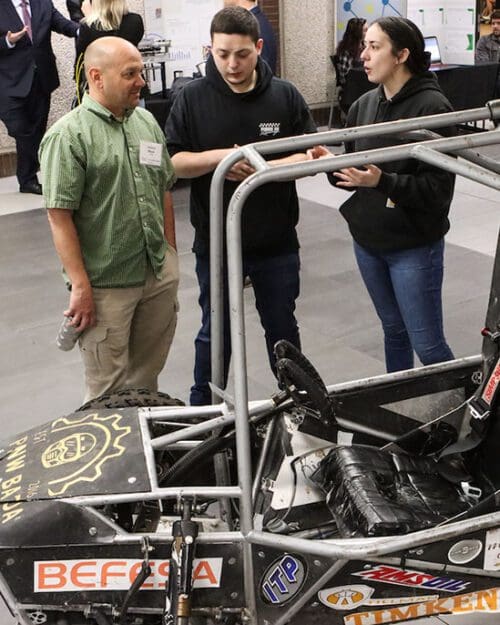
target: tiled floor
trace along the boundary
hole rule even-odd
[[[0,380],[4,410],[12,417],[6,426],[19,428],[70,411],[82,402],[82,368],[77,350],[67,353],[57,350],[54,340],[68,295],[59,274],[59,263],[52,244],[45,214],[38,197],[14,193],[13,179],[2,179],[0,183],[0,261],[2,269],[0,276]],[[345,193],[331,187],[323,175],[298,182],[302,203],[300,224],[302,284],[297,313],[301,328],[304,352],[310,356],[329,383],[383,372],[383,360],[381,330],[356,268],[348,231],[337,209]],[[445,324],[448,340],[458,357],[478,352],[480,345],[479,334],[484,318],[500,215],[498,211],[500,194],[465,180],[458,180],[451,216],[452,227],[447,238],[444,296]],[[179,188],[175,194],[181,275],[179,324],[169,360],[160,380],[164,390],[186,401],[190,387],[193,356],[192,340],[199,323],[193,256],[190,251],[192,233],[188,218],[187,188]],[[252,291],[248,288],[245,292],[250,394],[252,398],[265,396],[275,389],[273,377],[262,363],[266,362],[262,333],[252,301]]]
[[[2,434],[6,436],[74,410],[82,401],[82,370],[78,350],[64,354],[56,348],[54,341],[67,299],[40,197],[18,194],[15,179],[0,180],[0,396],[2,400]],[[333,189],[322,175],[297,182],[302,202],[299,230],[302,247],[302,290],[297,312],[300,324],[304,351],[318,367],[326,382],[330,383],[384,373],[381,330],[357,271],[347,228],[337,209],[346,192]],[[460,178],[451,212],[451,229],[447,238],[444,295],[445,328],[449,342],[458,357],[480,352],[480,331],[484,322],[493,260],[500,222],[500,193]],[[193,257],[190,251],[193,233],[189,223],[186,187],[174,191],[181,272],[179,323],[171,354],[159,381],[161,389],[184,400],[188,397],[193,361],[193,340],[199,321]],[[252,301],[252,290],[247,288],[245,295],[248,342],[248,379],[251,399],[265,397],[275,390],[275,382],[267,367],[261,328]],[[472,625],[471,621],[443,617],[433,622]],[[8,618],[0,613],[0,622],[8,625]]]

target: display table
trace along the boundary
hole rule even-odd
[[[494,99],[499,66],[496,62],[477,65],[465,65],[453,66],[435,71],[439,84],[455,110],[462,110],[483,107],[487,101]],[[368,81],[366,74],[362,68],[350,69],[347,75],[346,83],[342,97],[342,108],[347,111],[349,106],[364,93],[377,86]]]
[[[165,130],[165,125],[171,106],[171,100],[169,97],[170,90],[168,88],[165,92],[165,97],[163,97],[163,93],[153,94],[145,99],[145,108],[152,113],[162,130]]]

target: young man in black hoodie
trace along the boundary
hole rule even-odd
[[[259,59],[262,46],[258,23],[251,13],[240,7],[229,7],[217,12],[211,23],[212,54],[207,63],[206,76],[187,85],[176,100],[166,125],[167,142],[178,178],[192,178],[190,205],[191,222],[195,229],[194,251],[196,255],[196,271],[200,288],[199,302],[202,310],[202,325],[195,341],[194,385],[191,390],[190,401],[191,405],[204,405],[212,402],[208,383],[211,378],[210,355],[209,194],[212,175],[219,162],[238,145],[275,138],[304,134],[316,130],[309,111],[301,95],[289,82],[273,77],[268,65]],[[265,332],[266,343],[270,364],[274,367],[273,346],[278,339],[287,339],[300,348],[299,330],[294,312],[299,290],[299,247],[296,230],[298,218],[298,200],[294,182],[268,183],[255,191],[245,205],[242,221],[243,259],[244,274],[251,278],[260,319]],[[235,164],[228,174],[224,189],[225,210],[237,185],[254,171],[249,163],[243,160]],[[230,347],[227,290],[225,283],[224,325],[225,380],[229,364]],[[305,154],[292,154],[278,162],[295,162],[311,158]]]

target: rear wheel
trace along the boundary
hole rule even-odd
[[[125,389],[111,393],[105,394],[90,400],[78,408],[77,411],[89,410],[99,408],[105,408],[112,409],[133,407],[182,406],[185,404],[181,400],[173,398],[166,393],[151,390],[144,388],[138,389]]]
[[[173,398],[166,393],[142,388],[138,389],[126,389],[102,395],[83,404],[77,411],[84,411],[98,409],[110,409],[173,406],[183,406],[184,404],[181,400]],[[127,531],[151,531],[155,527],[160,515],[160,508],[157,502],[143,502],[139,504],[124,503],[111,506],[110,513],[118,524]],[[155,452],[156,469],[159,479],[167,472],[174,463],[174,460],[169,452],[160,450]],[[160,420],[151,423],[153,436],[161,435],[164,431],[166,426]]]

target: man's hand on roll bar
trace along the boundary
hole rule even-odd
[[[286,164],[290,164],[319,159],[328,156],[333,156],[324,146],[315,146],[309,149],[305,152],[298,152],[285,157],[268,161],[269,166],[276,166]]]
[[[246,178],[254,173],[255,169],[246,159],[242,159],[233,165],[226,175],[225,177],[227,180],[239,182],[243,181]],[[238,149],[240,147],[238,144],[234,144],[234,149]],[[229,149],[228,153],[232,151]]]
[[[240,182],[255,172],[255,170],[251,164],[244,158],[233,165],[226,175],[225,177],[227,180]]]
[[[318,159],[331,157],[334,155],[323,145],[319,145],[311,148],[307,150],[306,154],[307,158],[306,160],[316,160]]]
[[[290,164],[323,158],[332,156],[325,146],[315,146],[309,149],[304,153],[300,152],[284,157],[268,161],[269,166],[276,166],[286,164]],[[226,175],[226,179],[239,182],[243,180],[254,173],[255,169],[246,159],[242,159],[233,165]],[[240,148],[236,143],[234,149]],[[227,154],[232,150],[228,149]]]

